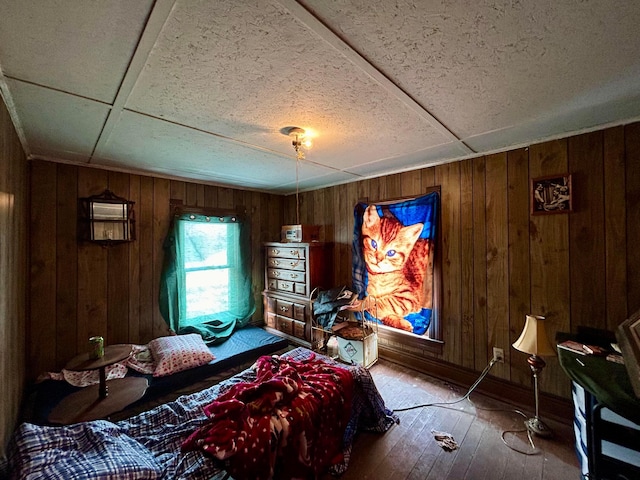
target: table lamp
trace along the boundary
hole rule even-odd
[[[531,355],[527,361],[532,371],[534,382],[535,410],[535,416],[525,421],[527,429],[542,437],[552,436],[552,432],[546,424],[539,419],[539,411],[538,376],[546,364],[541,356],[552,356],[556,354],[547,336],[544,325],[544,321],[545,317],[533,315],[526,315],[526,321],[520,337],[511,345],[517,350]]]

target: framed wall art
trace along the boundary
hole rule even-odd
[[[549,176],[531,179],[530,203],[531,201],[531,214],[548,214],[567,213],[572,211],[572,186],[570,174],[560,174]]]

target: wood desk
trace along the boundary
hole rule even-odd
[[[576,433],[576,451],[580,460],[583,477],[596,480],[608,480],[640,478],[640,399],[635,395],[624,365],[607,360],[601,356],[579,354],[559,347],[557,351],[560,364],[567,375],[573,382],[574,420],[574,429]],[[571,339],[583,343],[582,339],[568,334],[558,333],[557,340]],[[598,345],[597,341],[587,339],[583,342]],[[582,459],[586,455],[586,466]]]
[[[84,353],[74,358],[65,366],[66,370],[78,371],[99,370],[99,384],[88,386],[63,398],[54,408],[48,418],[51,423],[67,424],[104,418],[110,414],[118,411],[142,397],[148,385],[147,379],[139,377],[128,377],[106,381],[106,367],[128,358],[132,352],[132,345],[111,345],[104,348],[104,356],[98,359],[89,359],[89,353]]]

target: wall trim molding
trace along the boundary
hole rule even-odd
[[[467,389],[477,380],[479,373],[475,371],[427,357],[423,357],[388,346],[378,344],[380,358],[405,366],[447,382],[453,383]],[[505,402],[532,415],[534,411],[533,387],[529,388],[501,379],[489,375],[477,386],[476,391],[490,398]],[[573,405],[571,400],[554,395],[540,392],[540,416],[545,419],[553,420],[568,425],[573,423]]]

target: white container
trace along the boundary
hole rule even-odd
[[[377,333],[371,332],[361,340],[345,339],[337,335],[338,345],[338,355],[341,360],[347,362],[355,362],[368,368],[374,364],[378,358],[378,352]]]

